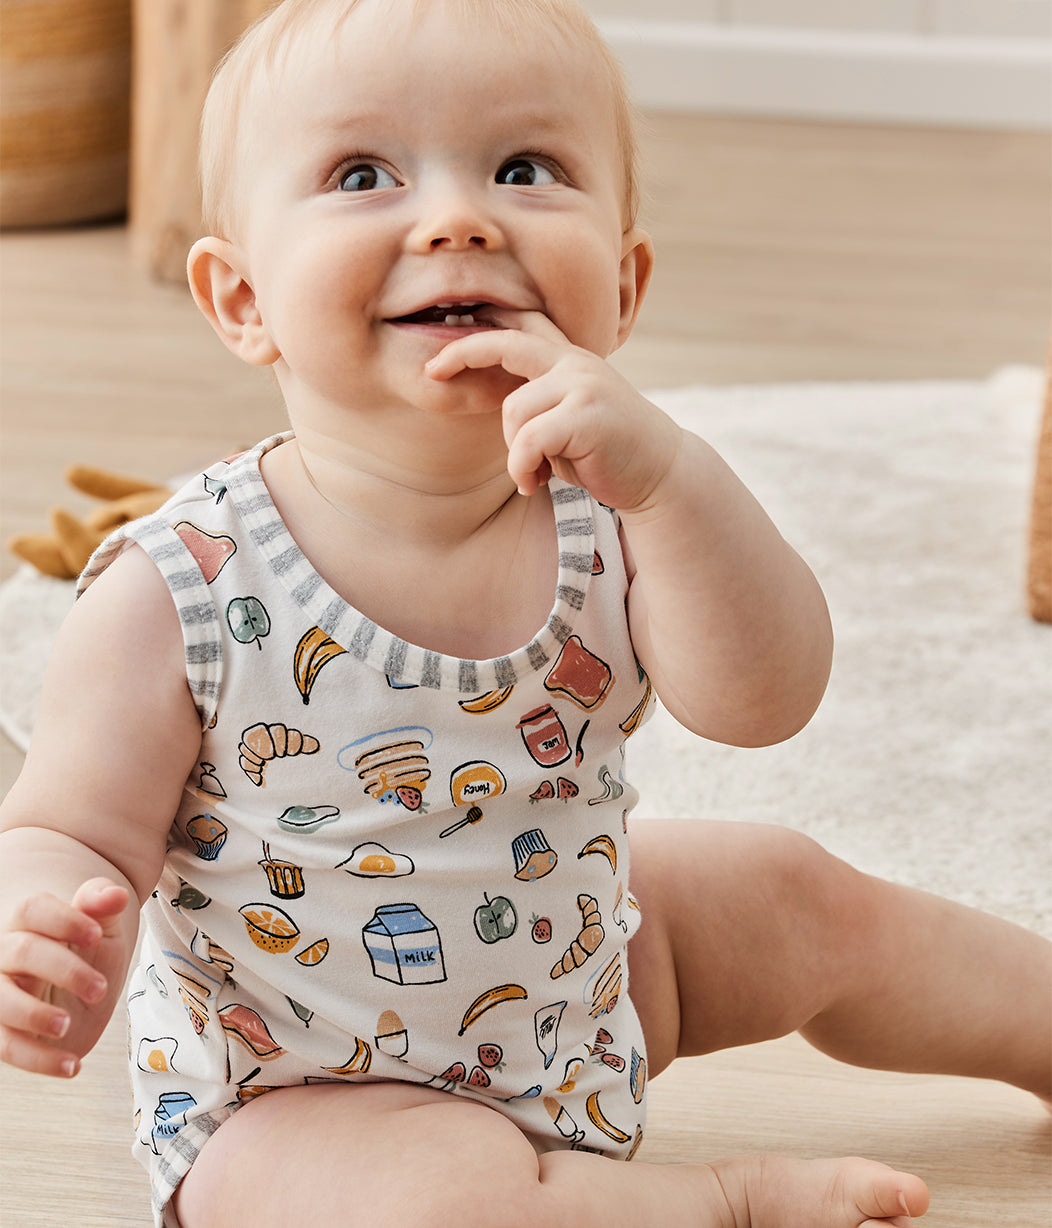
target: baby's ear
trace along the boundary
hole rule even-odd
[[[187,270],[190,288],[196,303],[226,346],[236,355],[252,365],[266,366],[275,363],[281,354],[272,340],[259,312],[253,287],[247,279],[243,254],[237,246],[225,240],[210,236],[197,240],[188,255]]]
[[[649,235],[645,231],[634,227],[625,233],[623,238],[619,280],[620,284],[620,319],[617,341],[618,346],[622,345],[630,335],[643,302],[653,269],[654,257],[653,245]]]

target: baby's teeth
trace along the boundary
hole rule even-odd
[[[469,314],[461,315],[451,313],[446,315],[443,323],[447,326],[455,326],[459,325],[466,326],[474,325],[474,320],[473,315]]]
[[[446,326],[452,326],[457,324],[461,321],[459,316],[451,313],[446,315],[444,322]]]
[[[464,314],[460,319],[461,324],[465,326],[469,326],[474,324],[474,317],[470,314]]]

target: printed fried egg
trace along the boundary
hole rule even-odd
[[[355,848],[347,859],[335,868],[343,868],[348,872],[357,876],[371,878],[376,877],[395,878],[413,874],[415,867],[412,859],[406,855],[393,853],[378,843],[363,843]]]
[[[137,1065],[142,1071],[175,1072],[174,1059],[178,1044],[175,1038],[170,1037],[150,1038],[143,1037],[140,1042],[137,1057]]]

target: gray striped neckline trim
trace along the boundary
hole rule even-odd
[[[577,613],[583,608],[592,574],[594,551],[593,501],[586,491],[553,477],[549,483],[558,540],[558,578],[553,607],[544,626],[521,648],[504,656],[483,660],[462,659],[437,653],[397,637],[351,606],[321,578],[295,542],[278,513],[260,472],[260,459],[268,451],[291,438],[291,432],[270,437],[233,462],[225,476],[226,490],[239,518],[269,568],[311,622],[354,657],[381,672],[396,683],[475,694],[507,687],[553,662],[573,630]]]

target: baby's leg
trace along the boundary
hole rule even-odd
[[[1028,931],[969,908],[861,874],[799,834],[781,828],[731,823],[637,821],[633,829],[632,890],[641,903],[643,924],[630,945],[630,990],[646,1034],[652,1074],[678,1055],[696,1054],[800,1031],[813,1045],[844,1061],[879,1068],[997,1078],[1048,1097],[1052,1088],[1052,945]]]
[[[878,1224],[905,1225],[907,1212],[923,1214],[928,1193],[920,1180],[862,1160],[811,1162],[755,1157],[707,1165],[655,1165],[615,1161],[584,1152],[558,1151],[540,1157],[512,1122],[493,1109],[443,1093],[402,1084],[299,1086],[263,1095],[242,1108],[213,1135],[176,1193],[180,1228],[228,1228],[234,1224],[281,1228],[296,1224],[343,1228],[506,1228],[752,1228],[872,1228]]]

